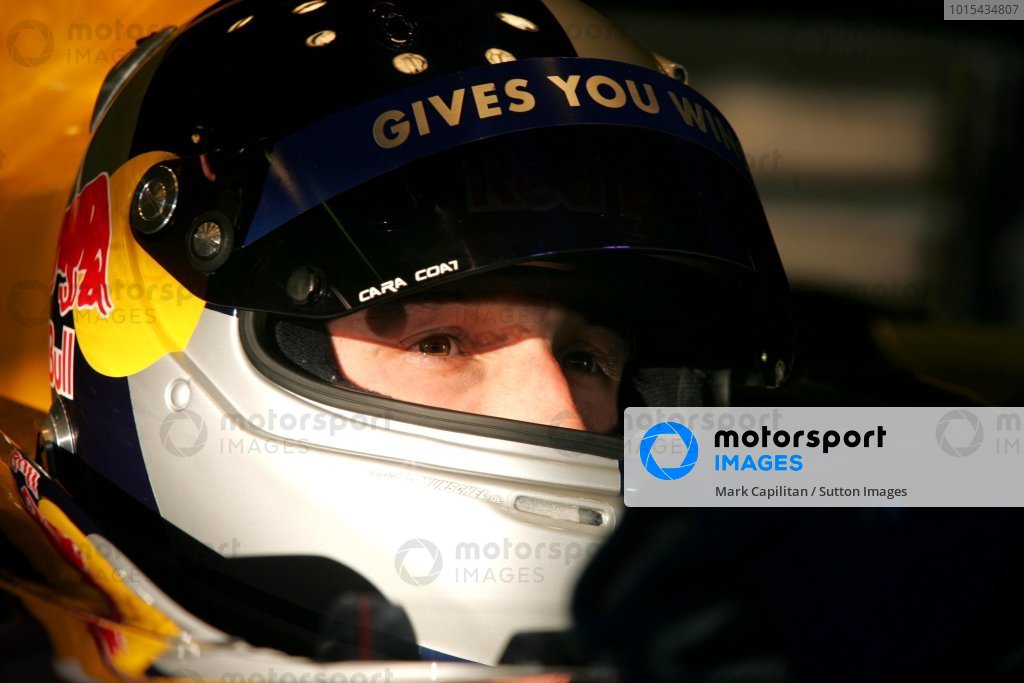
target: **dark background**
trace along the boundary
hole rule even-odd
[[[801,328],[795,381],[785,402],[908,404],[986,403],[1018,406],[1024,398],[1024,161],[1021,120],[1024,109],[1024,56],[1021,23],[1006,21],[942,21],[938,4],[910,3],[600,2],[592,4],[620,23],[641,43],[686,67],[691,85],[710,98],[728,117],[742,142],[799,305]]]

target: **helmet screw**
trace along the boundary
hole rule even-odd
[[[212,258],[218,254],[223,246],[223,233],[220,225],[213,221],[205,221],[197,226],[192,234],[192,238],[190,243],[194,254],[199,258],[207,260]]]
[[[323,280],[320,272],[314,269],[303,266],[293,271],[287,282],[286,289],[288,295],[295,304],[310,304],[318,299],[322,291],[322,284]]]
[[[191,399],[191,388],[188,380],[179,378],[171,382],[168,387],[166,395],[166,401],[169,408],[174,411],[184,411],[188,406]]]
[[[193,223],[187,237],[187,250],[190,261],[197,269],[208,272],[219,268],[227,259],[230,254],[233,244],[233,232],[230,222],[223,213],[212,211],[199,216]]]
[[[137,231],[144,234],[153,234],[161,230],[169,224],[177,208],[179,195],[178,179],[173,171],[167,165],[159,164],[149,169],[140,180],[134,192],[130,210],[130,225]]]

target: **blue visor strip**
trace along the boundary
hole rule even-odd
[[[514,132],[562,125],[595,124],[630,126],[666,133],[694,143],[716,153],[749,178],[749,170],[737,137],[720,112],[705,98],[682,82],[648,69],[612,61],[584,58],[538,58],[484,66],[444,76],[334,114],[278,142],[273,148],[268,176],[244,247],[321,202],[380,175],[436,153],[475,141]]]

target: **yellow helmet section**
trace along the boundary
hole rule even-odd
[[[169,153],[153,152],[136,156],[108,178],[110,237],[106,265],[108,305],[92,306],[74,305],[74,325],[80,350],[91,367],[103,375],[118,377],[128,376],[141,371],[166,354],[183,350],[194,332],[204,306],[204,301],[187,290],[140,247],[132,233],[129,221],[133,192],[146,170],[158,163],[173,158]]]

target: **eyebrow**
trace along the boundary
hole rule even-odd
[[[366,318],[367,324],[375,333],[385,335],[394,327],[405,324],[409,317],[419,311],[436,311],[445,304],[469,304],[487,301],[488,296],[475,293],[452,292],[425,293],[409,299],[387,302],[367,310]],[[562,301],[562,305],[581,316],[584,324],[598,332],[613,335],[623,342],[627,356],[631,356],[634,344],[632,333],[626,324],[608,316],[596,315],[570,302]],[[507,297],[509,301],[528,301],[537,297],[513,295]]]
[[[366,310],[365,321],[368,328],[375,334],[379,336],[386,336],[401,334],[410,316],[424,310],[436,310],[445,303],[464,303],[467,297],[463,296],[452,296],[440,293],[419,295],[413,298],[384,302]]]

